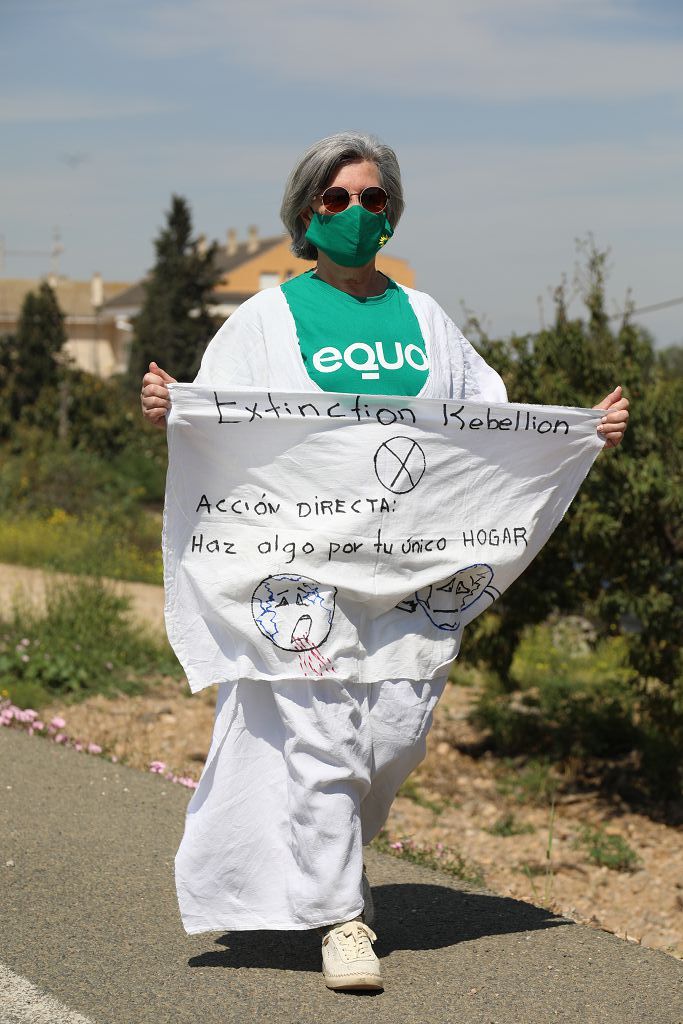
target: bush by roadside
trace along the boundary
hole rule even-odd
[[[83,517],[72,515],[57,507],[49,515],[30,514],[7,517],[0,516],[0,562],[45,568],[55,571],[87,575],[97,573],[110,578],[136,581],[161,585],[163,580],[162,556],[160,543],[161,515],[140,509],[134,519],[128,522],[118,517],[90,515]]]
[[[166,453],[164,434],[143,425],[131,401],[116,383],[85,379],[76,390],[78,397],[71,406],[70,434],[67,440],[57,440],[38,426],[39,419],[51,420],[49,407],[55,396],[44,396],[24,415],[0,453],[0,560],[68,572],[101,575],[153,583],[162,582],[161,539],[161,506],[165,485]]]
[[[39,708],[58,697],[79,700],[95,693],[140,693],[159,675],[182,675],[182,671],[169,646],[129,620],[129,599],[115,594],[101,580],[84,579],[74,581],[53,583],[47,590],[45,615],[18,599],[9,613],[0,617],[0,693],[19,707]]]
[[[503,685],[497,677],[488,673],[471,721],[489,731],[491,744],[498,754],[543,757],[556,761],[571,759],[576,763],[611,766],[620,759],[628,763],[629,773],[658,796],[677,797],[683,786],[683,679],[667,687],[657,679],[641,677],[630,662],[628,644],[624,636],[598,637],[585,619],[553,616],[544,623],[525,627],[510,666],[508,685]]]

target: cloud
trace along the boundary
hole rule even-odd
[[[98,97],[86,94],[75,94],[59,93],[51,90],[46,92],[0,97],[0,123],[45,123],[121,119],[166,113],[173,113],[182,109],[176,104],[170,104],[160,101],[130,97]]]
[[[201,53],[263,75],[266,80],[274,76],[294,84],[337,86],[348,92],[372,91],[390,95],[439,96],[500,100],[616,98],[681,93],[682,36],[650,33],[637,4],[617,0],[516,0],[424,0],[418,5],[411,0],[351,0],[332,8],[313,0],[294,0],[286,5],[276,0],[197,0],[192,4],[163,1],[145,9],[135,27],[114,25],[112,39],[126,51],[161,59]]]

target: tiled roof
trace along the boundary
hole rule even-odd
[[[59,279],[53,287],[60,307],[67,316],[94,316],[94,308],[91,302],[91,282],[66,279]],[[0,279],[0,317],[18,317],[26,294],[30,291],[37,291],[41,283],[41,279]],[[131,287],[125,282],[110,282],[104,281],[103,289],[105,303]]]
[[[223,248],[219,249],[216,258],[216,269],[222,278],[242,265],[281,243],[286,236],[279,235],[262,239],[258,239],[255,246],[247,241],[237,242],[235,254],[229,254]],[[139,308],[144,300],[144,279],[121,292],[111,300],[104,303],[103,310],[114,313],[119,309],[134,307]],[[251,297],[252,293],[238,293],[222,290],[211,294],[211,305],[223,302],[238,304]]]
[[[119,309],[126,309],[130,307],[137,308],[141,306],[145,298],[144,285],[145,278],[129,286],[108,301],[105,301],[103,305],[103,311],[111,312],[115,313]]]
[[[224,291],[215,291],[211,293],[209,300],[209,305],[218,305],[222,304],[239,305],[253,297],[254,292],[236,292],[222,290]]]
[[[218,271],[223,275],[229,273],[244,263],[256,258],[268,250],[279,244],[287,237],[284,234],[257,240],[256,245],[249,251],[249,241],[238,242],[236,246],[236,252],[232,255],[228,255],[224,249],[220,249],[217,255],[216,264]]]

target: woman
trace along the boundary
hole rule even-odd
[[[433,711],[447,679],[390,679],[368,685],[301,679],[267,685],[240,680],[220,686],[211,747],[198,789],[188,807],[185,832],[176,860],[176,881],[184,926],[189,933],[219,929],[319,929],[322,933],[323,975],[332,989],[382,989],[380,966],[373,949],[371,892],[362,866],[362,848],[381,830],[399,786],[423,758]],[[375,256],[394,232],[404,207],[399,167],[394,152],[371,136],[350,132],[332,136],[313,145],[302,157],[286,183],[281,215],[297,256],[316,260],[316,269],[258,294],[240,306],[209,343],[195,383],[214,387],[249,386],[296,391],[330,391],[506,402],[503,380],[475,351],[436,302],[427,295],[399,286],[376,269]],[[164,427],[172,378],[154,362],[143,379],[142,406],[147,420]],[[597,406],[606,412],[598,428],[610,448],[620,443],[628,418],[628,403],[618,387]],[[235,842],[216,846],[211,837],[229,821]]]

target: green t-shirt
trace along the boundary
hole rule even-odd
[[[403,396],[415,396],[422,390],[429,373],[428,357],[419,324],[405,292],[390,278],[385,292],[380,295],[361,298],[350,295],[324,282],[310,270],[281,286],[293,317],[302,358],[311,379],[325,391]]]

